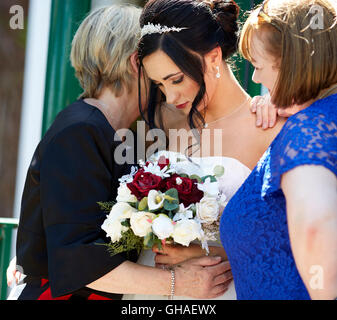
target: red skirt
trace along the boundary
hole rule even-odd
[[[122,295],[118,294],[113,294],[97,291],[86,287],[76,291],[76,292],[66,295],[58,297],[53,297],[51,292],[50,283],[48,279],[42,279],[27,277],[24,280],[25,286],[23,290],[18,299],[19,300],[121,300]]]

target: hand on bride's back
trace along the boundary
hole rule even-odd
[[[229,285],[233,278],[232,277],[231,269],[228,261],[221,261],[221,257],[210,257],[206,256],[206,257],[193,258],[183,262],[175,266],[175,270],[176,284],[175,288],[177,296],[187,296],[199,299],[208,299],[215,298],[224,294],[227,290]]]
[[[284,109],[279,108],[274,105],[271,101],[270,95],[268,94],[262,96],[257,96],[253,97],[251,101],[250,108],[251,112],[256,114],[256,127],[262,127],[265,131],[265,129],[272,128],[275,126],[278,117],[288,118],[289,117],[301,110],[301,108],[295,105],[291,107]]]

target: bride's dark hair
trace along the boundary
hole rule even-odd
[[[195,81],[200,87],[198,94],[192,104],[192,108],[189,114],[189,125],[191,129],[200,127],[200,124],[204,125],[205,121],[196,108],[205,96],[206,90],[204,79],[205,65],[203,56],[218,46],[221,46],[223,60],[227,60],[237,51],[238,45],[239,31],[238,18],[240,9],[234,1],[230,0],[217,0],[211,1],[189,0],[150,0],[144,7],[140,20],[141,27],[149,23],[158,24],[162,26],[186,28],[180,32],[169,32],[161,34],[157,33],[145,35],[140,41],[139,46],[139,51],[140,71],[143,66],[142,62],[144,58],[160,49],[167,54],[180,69],[185,74]],[[157,86],[151,83],[146,118],[141,105],[140,72],[139,73],[139,105],[141,113],[151,129],[158,127],[155,123],[156,108],[159,108],[164,100],[163,94],[159,92]],[[159,127],[164,130],[163,123],[160,116],[159,121]],[[195,122],[197,118],[199,122],[197,126]]]

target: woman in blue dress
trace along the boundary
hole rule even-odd
[[[271,299],[275,300],[336,299],[337,295],[337,107],[337,40],[336,9],[331,1],[325,0],[310,1],[282,0],[270,0],[265,2],[250,15],[243,28],[240,43],[240,51],[246,59],[250,60],[255,68],[253,80],[269,89],[273,103],[282,109],[294,104],[301,110],[290,117],[248,178],[228,204],[222,216],[220,228],[221,240],[231,265],[238,299]]]

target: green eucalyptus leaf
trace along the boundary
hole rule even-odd
[[[172,188],[165,192],[164,209],[167,211],[174,211],[178,209],[179,207],[179,200],[178,191],[174,188]]]
[[[215,176],[219,178],[220,177],[224,175],[225,168],[223,166],[219,165],[218,165],[214,167],[213,172]]]
[[[179,200],[178,193],[177,189],[173,188],[170,189],[165,192],[165,196],[166,195],[173,198],[177,200]]]
[[[203,177],[202,178],[202,182],[205,182],[206,180],[206,179],[210,178],[210,180],[212,183],[217,181],[217,180],[214,176],[210,175],[208,175]]]
[[[164,209],[168,211],[174,211],[178,209],[179,209],[179,203],[178,201],[172,202],[165,200],[164,203]]]
[[[188,178],[190,177],[186,174],[179,174],[179,176],[184,178]]]
[[[197,183],[200,183],[202,182],[202,178],[199,176],[195,174],[192,175],[188,177],[191,179],[195,179],[199,182]]]

